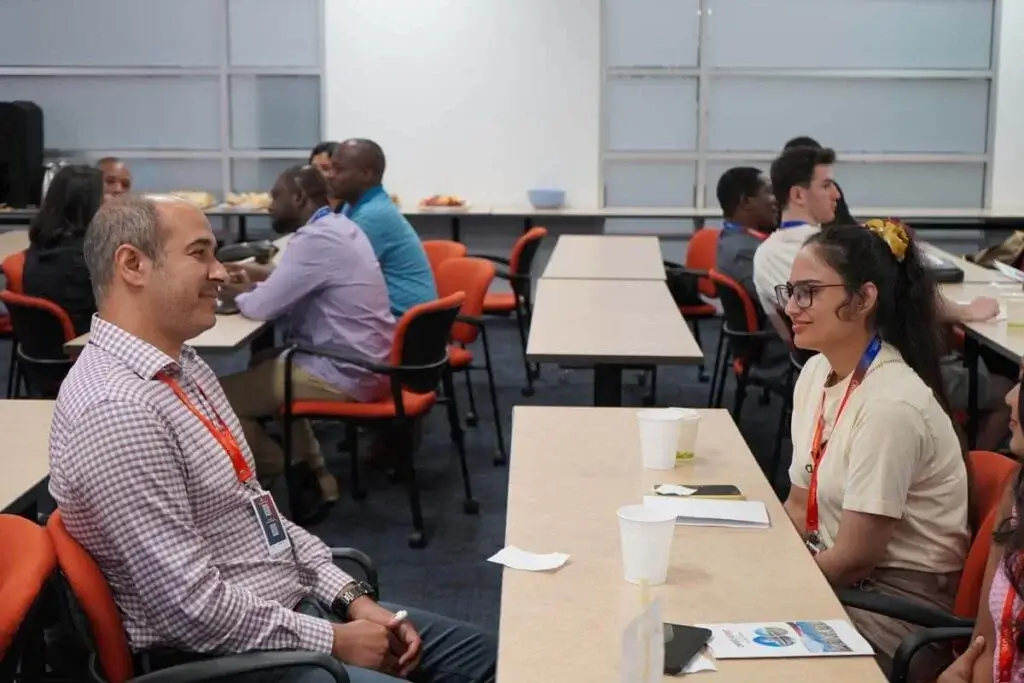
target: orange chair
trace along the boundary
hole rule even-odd
[[[6,281],[6,288],[10,291],[17,293],[23,293],[23,275],[26,253],[22,251],[8,256],[0,264],[0,269]],[[16,394],[17,380],[17,357],[16,352],[17,340],[13,330],[12,322],[9,314],[0,315],[0,339],[5,338],[10,340],[11,344],[8,378],[7,397],[11,398]]]
[[[912,659],[919,650],[930,644],[962,642],[971,637],[981,598],[981,591],[994,531],[1002,521],[999,517],[999,508],[1005,488],[1014,484],[1014,474],[1019,467],[1016,462],[1000,454],[984,451],[972,451],[969,456],[972,473],[972,518],[983,520],[969,549],[951,614],[908,599],[851,589],[836,591],[843,606],[863,609],[924,627],[905,638],[894,655],[890,682],[903,683],[908,680]]]
[[[59,509],[49,517],[46,529],[56,553],[56,558],[61,574],[88,623],[88,633],[78,633],[79,638],[91,646],[91,665],[93,679],[112,683],[124,683],[131,680],[150,680],[147,676],[136,678],[136,668],[124,629],[122,618],[105,577],[89,553],[66,530]],[[340,662],[327,654],[302,651],[264,651],[212,658],[162,669],[158,679],[180,683],[219,680],[226,677],[299,666],[317,666],[330,672],[338,683],[348,683],[348,676]]]
[[[763,344],[777,336],[772,329],[763,329],[764,314],[758,302],[754,301],[740,283],[713,269],[708,272],[708,278],[714,285],[723,310],[724,317],[721,334],[713,368],[709,407],[721,407],[727,378],[730,368],[736,382],[732,412],[734,420],[738,423],[750,385],[778,394],[784,401],[777,428],[772,457],[765,472],[771,484],[775,483],[781,458],[782,445],[795,371],[790,363],[782,370],[772,367],[768,373],[760,362]]]
[[[480,337],[484,358],[483,368],[487,375],[490,399],[498,445],[498,454],[493,461],[496,466],[507,463],[507,453],[503,436],[502,419],[499,407],[487,334],[481,318],[486,295],[495,275],[495,267],[491,262],[480,258],[461,258],[448,261],[442,265],[435,279],[439,295],[443,297],[462,291],[465,295],[459,316],[452,329],[451,338],[453,343],[448,350],[450,370],[464,373],[469,403],[466,423],[474,427],[478,420],[470,375],[472,370],[479,369],[473,365],[473,354],[468,347]]]
[[[532,315],[532,284],[531,269],[539,246],[548,233],[544,227],[533,227],[523,234],[517,241],[513,248],[509,259],[487,255],[477,255],[507,268],[496,270],[496,277],[509,281],[512,291],[505,293],[489,293],[484,300],[484,314],[489,315],[515,315],[519,333],[527,386],[523,390],[523,396],[530,396],[534,393],[533,382],[539,375],[539,366],[532,367],[526,358],[527,335]]]
[[[366,495],[359,485],[358,460],[358,432],[353,426],[391,424],[390,435],[401,436],[404,442],[399,453],[400,470],[405,479],[415,531],[409,537],[409,545],[414,548],[426,547],[426,538],[414,463],[413,426],[426,415],[437,400],[435,389],[440,381],[443,387],[451,437],[458,451],[465,494],[464,512],[475,515],[480,508],[472,495],[462,429],[459,420],[451,375],[448,371],[448,339],[465,296],[460,292],[435,301],[413,307],[404,314],[397,324],[389,364],[383,364],[328,349],[294,346],[285,351],[285,398],[283,411],[283,447],[290,502],[298,494],[293,483],[290,433],[292,420],[298,418],[336,420],[349,424],[348,439],[352,445],[351,470],[353,496],[358,500]],[[334,400],[316,401],[292,399],[292,378],[294,357],[299,354],[321,356],[390,377],[391,392],[388,396],[375,402],[363,403]]]
[[[9,290],[0,290],[0,301],[8,310],[17,340],[15,348],[16,365],[14,372],[13,392],[9,397],[18,395],[21,384],[25,385],[29,397],[56,398],[60,385],[74,361],[63,351],[64,344],[73,340],[77,336],[69,316],[60,306],[46,299],[29,296]]]
[[[44,529],[37,524],[20,516],[0,514],[0,536],[3,540],[4,549],[0,554],[0,680],[42,680],[44,644],[42,626],[39,620],[40,596],[56,565],[56,557],[53,546]]]
[[[428,258],[432,272],[436,280],[438,271],[442,263],[450,259],[466,257],[467,251],[467,247],[463,244],[459,242],[448,240],[428,240],[422,242],[423,246]]]
[[[665,268],[680,269],[697,273],[705,273],[716,268],[717,248],[720,232],[720,228],[701,228],[694,232],[688,241],[685,264],[682,265],[668,261],[664,262]],[[700,321],[718,318],[718,312],[715,306],[710,304],[680,305],[679,310],[693,331],[694,338],[701,346]],[[699,277],[697,283],[699,293],[705,297],[713,299],[718,297],[714,282],[706,277]],[[699,380],[708,381],[703,364],[699,368]]]

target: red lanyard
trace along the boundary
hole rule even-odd
[[[997,678],[996,683],[1010,683],[1012,676],[1012,671],[1016,656],[1016,638],[1017,624],[1024,615],[1024,611],[1015,615],[1013,609],[1016,598],[1016,589],[1011,583],[1008,588],[1002,612],[999,637]]]
[[[826,396],[824,388],[815,425],[810,452],[811,462],[811,472],[806,513],[806,530],[808,538],[817,544],[819,530],[818,477],[821,461],[826,451],[828,442],[823,439],[824,425],[824,411]],[[833,433],[852,393],[863,380],[871,364],[877,356],[881,348],[881,340],[876,336],[865,351],[854,371],[841,401],[833,423]]]
[[[216,424],[199,410],[177,382],[161,371],[156,378],[169,386],[184,405],[201,422],[227,453],[240,482],[246,484],[253,479],[253,474],[236,439],[226,424],[214,408],[212,403],[200,386],[196,385],[197,390],[214,415]]]

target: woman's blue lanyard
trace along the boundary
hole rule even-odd
[[[780,229],[784,229],[788,228],[804,226],[805,225],[809,225],[806,221],[800,220],[787,220],[789,221],[784,221],[779,225]]]

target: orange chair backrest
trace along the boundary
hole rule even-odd
[[[51,315],[60,325],[64,338],[63,342],[69,342],[77,337],[72,321],[64,309],[47,299],[29,296],[10,290],[0,290],[0,300],[9,310],[19,307],[43,311]],[[17,323],[17,314],[11,317],[15,333],[18,334]]]
[[[406,346],[406,338],[410,328],[414,327],[419,320],[442,314],[449,314],[452,319],[457,315],[465,298],[465,294],[461,291],[433,301],[417,305],[407,310],[397,323],[395,331],[391,354],[391,364],[396,365],[403,365],[407,359]],[[441,349],[443,354],[447,355],[447,340],[450,334],[450,326],[445,332]]]
[[[970,453],[973,518],[983,520],[968,552],[954,604],[954,614],[971,619],[976,617],[993,534],[1001,522],[999,510],[1006,487],[1013,484],[1018,465],[1008,457],[987,451],[973,451]]]
[[[427,240],[422,243],[427,256],[431,269],[436,281],[441,264],[451,259],[465,257],[467,253],[467,247],[463,244],[459,242],[448,240]]]
[[[436,277],[436,284],[439,296],[443,297],[463,291],[465,297],[459,315],[478,318],[483,314],[484,301],[488,290],[495,276],[495,267],[490,261],[479,258],[459,258],[443,263]],[[476,326],[467,323],[457,322],[452,327],[451,339],[462,344],[469,344],[475,341],[480,331]]]
[[[59,568],[88,620],[102,672],[109,683],[124,683],[134,675],[134,667],[122,619],[106,579],[89,553],[72,537],[63,524],[61,513],[58,509],[49,518],[46,529],[55,549]]]
[[[545,227],[533,227],[519,238],[513,248],[509,262],[509,273],[513,275],[528,276],[531,268],[533,260],[540,243],[549,234]]]
[[[19,293],[23,293],[23,275],[26,256],[24,250],[7,256],[0,264],[0,269],[2,269],[6,282],[7,289],[13,292]]]
[[[720,234],[720,228],[701,228],[694,232],[688,242],[685,265],[688,269],[706,271],[716,268],[718,239]],[[700,278],[698,282],[698,289],[702,295],[713,298],[717,297],[714,285],[708,278]]]
[[[52,574],[56,565],[56,556],[53,546],[44,529],[30,520],[16,515],[0,514],[0,532],[5,548],[0,554],[0,660],[7,651],[46,582]]]
[[[731,278],[713,269],[709,269],[709,279],[713,284],[723,305],[726,321],[731,327],[738,327],[742,322],[742,326],[734,331],[740,332],[757,332],[760,328],[759,317],[757,307],[743,286]],[[742,319],[739,315],[742,307]]]

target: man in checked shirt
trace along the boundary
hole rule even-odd
[[[398,677],[449,683],[492,682],[496,656],[496,640],[472,626],[410,608],[404,621],[374,599],[372,588],[337,569],[324,542],[279,517],[272,499],[254,479],[252,454],[214,373],[186,342],[214,325],[218,287],[228,276],[214,255],[215,239],[205,215],[183,200],[126,196],[107,201],[91,224],[83,246],[100,313],[93,319],[90,340],[60,390],[51,432],[51,489],[69,531],[95,558],[111,587],[140,668],[161,668],[206,655],[285,649],[328,652],[346,664],[353,683],[383,682]],[[311,683],[333,680],[325,670],[312,669],[248,675],[246,682]]]

